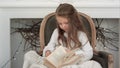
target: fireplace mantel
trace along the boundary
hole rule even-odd
[[[98,1],[92,0],[94,1],[85,0],[77,1],[79,0],[74,1],[76,0],[71,0],[71,3],[70,1],[67,3],[70,3],[74,5],[78,10],[79,11],[83,12],[89,15],[93,18],[120,18],[120,7],[119,0],[112,0],[114,1],[108,0],[102,0]],[[17,8],[18,10],[18,8],[22,9],[20,8],[25,9],[36,9],[34,8],[38,9],[42,9],[41,8],[46,11],[48,10],[46,9],[52,9],[54,10],[49,10],[49,12],[53,12],[60,3],[61,2],[58,2],[54,0],[48,1],[50,0],[46,1],[48,0],[43,1],[39,0],[41,1],[36,0],[36,1],[29,0],[31,1],[25,0],[18,0],[14,1],[6,1],[8,2],[4,1],[0,2],[0,9],[8,9],[13,8],[11,9],[15,8],[13,9]],[[48,14],[48,12],[44,12],[44,14]],[[72,2],[73,1],[75,2]]]

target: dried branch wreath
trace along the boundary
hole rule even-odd
[[[111,29],[106,28],[102,27],[102,24],[104,19],[94,19],[94,21],[96,25],[96,37],[97,41],[101,43],[104,47],[110,49],[111,50],[118,51],[119,49],[118,43],[119,39],[118,37],[119,37],[118,33],[114,31]],[[99,43],[98,45],[100,45]]]
[[[96,37],[97,41],[101,43],[103,46],[108,48],[112,50],[116,50],[115,51],[119,49],[118,44],[117,46],[118,40],[118,33],[113,31],[110,29],[102,27],[101,25],[103,21],[103,19],[93,19],[94,23],[95,21],[96,31]],[[30,27],[28,28],[29,27],[25,28],[14,28],[15,30],[14,34],[15,32],[19,32],[25,40],[24,49],[25,50],[29,49],[29,48],[30,47],[31,48],[35,48],[35,49],[40,47],[39,42],[40,44],[39,40],[39,36],[40,22],[42,21],[35,23],[37,22],[31,21],[35,24],[31,25],[25,25]],[[31,46],[28,47],[28,45],[26,43],[30,43],[28,44]],[[113,47],[115,48],[111,48],[111,46]]]
[[[15,31],[10,34],[12,34],[17,32],[21,34],[21,35],[25,41],[24,46],[24,51],[29,49],[30,48],[35,49],[33,50],[38,50],[36,49],[40,47],[39,37],[39,33],[40,25],[41,21],[37,22],[37,23],[33,21],[31,21],[35,24],[30,25],[26,25],[28,24],[24,25],[28,27],[26,28],[13,28]]]

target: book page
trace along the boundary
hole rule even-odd
[[[58,66],[60,62],[64,57],[67,52],[66,52],[64,47],[62,46],[57,47],[59,48],[55,48],[57,49],[53,52],[47,57],[46,58],[50,63],[51,61],[51,65],[52,63],[56,68]]]

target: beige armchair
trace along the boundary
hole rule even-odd
[[[94,23],[91,17],[83,13],[79,12],[79,15],[83,22],[84,22],[84,26],[86,27],[86,31],[87,29],[89,33],[88,32],[89,36],[89,40],[91,44],[92,48],[93,46],[94,51],[94,55],[92,59],[90,60],[94,60],[98,62],[102,65],[103,68],[113,68],[113,58],[112,54],[110,54],[106,52],[101,51],[97,51],[95,48],[96,44],[96,31]],[[56,27],[56,23],[55,14],[54,12],[52,13],[51,13],[46,16],[45,15],[45,19],[44,17],[40,27],[40,34],[39,32],[40,38],[40,47],[41,45],[40,52],[38,53],[42,54],[42,51],[45,45],[46,46],[47,45],[49,41],[53,31]]]

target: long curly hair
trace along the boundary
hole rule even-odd
[[[58,23],[57,24],[59,37],[58,35],[58,43],[60,44],[60,42],[59,41],[62,40],[62,43],[67,45],[65,45],[65,46],[71,49],[73,49],[77,47],[81,47],[81,43],[78,37],[78,31],[81,31],[86,33],[85,30],[84,25],[83,27],[83,23],[78,15],[78,13],[76,9],[70,4],[64,3],[65,4],[60,4],[56,10],[56,16],[60,16],[65,18],[68,19],[70,29],[69,27],[68,35],[67,39],[64,35],[65,30],[64,32],[60,27]],[[73,48],[70,43],[71,43],[72,40],[75,44]]]

